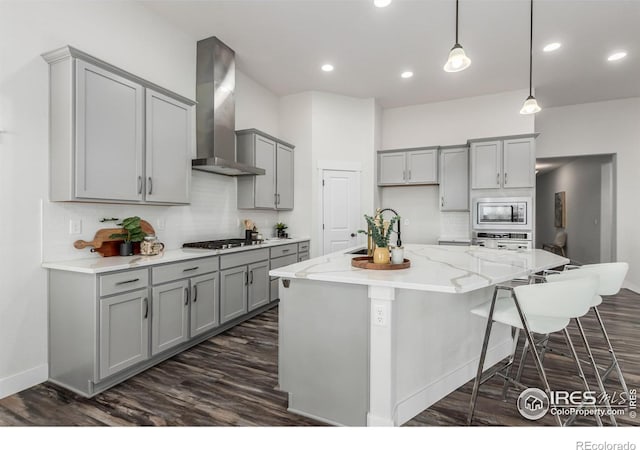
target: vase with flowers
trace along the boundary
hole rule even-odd
[[[390,264],[389,240],[393,229],[393,225],[401,218],[398,216],[394,216],[389,220],[385,220],[381,212],[378,210],[375,216],[364,215],[368,225],[368,230],[359,230],[359,232],[369,234],[369,232],[375,246],[373,253],[373,262],[376,264]]]

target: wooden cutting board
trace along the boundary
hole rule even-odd
[[[106,257],[109,256],[119,256],[119,244],[124,240],[116,238],[113,239],[109,237],[114,234],[122,233],[125,231],[121,228],[105,228],[97,231],[92,241],[78,240],[74,242],[74,247],[78,249],[83,249],[90,246],[94,247],[90,252],[97,252]],[[141,227],[144,232],[148,234],[156,234],[153,228],[146,220],[141,220]],[[139,243],[134,243],[134,254],[139,253]]]

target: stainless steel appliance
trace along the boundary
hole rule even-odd
[[[532,232],[485,231],[480,231],[474,230],[472,233],[472,244],[487,248],[511,250],[527,250],[532,248]]]
[[[498,231],[503,230],[516,232],[533,230],[533,206],[531,197],[503,197],[499,198],[474,198],[472,204],[472,230],[485,230]]]
[[[263,241],[256,240],[250,241],[239,238],[234,238],[232,239],[215,240],[207,241],[203,241],[187,243],[183,243],[183,248],[189,248],[206,249],[213,250],[240,247],[247,245],[256,245]]]
[[[192,162],[192,169],[232,176],[249,175],[265,175],[265,170],[237,161],[235,134],[235,52],[214,36],[197,42],[196,93],[197,104],[196,109],[197,156]]]

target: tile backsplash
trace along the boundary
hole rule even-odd
[[[450,238],[470,238],[470,212],[441,212],[440,217],[440,223],[441,237]]]
[[[160,241],[164,242],[167,249],[178,249],[184,242],[245,236],[241,219],[250,219],[255,222],[260,232],[267,237],[274,235],[274,226],[278,219],[278,212],[271,211],[237,210],[236,205],[236,178],[214,174],[192,171],[191,204],[183,206],[161,206],[50,202],[44,199],[42,212],[43,248],[43,261],[57,261],[89,257],[101,258],[100,254],[90,252],[90,247],[80,250],[73,248],[73,242],[79,239],[88,241],[93,240],[95,233],[98,229],[115,227],[113,222],[100,223],[101,218],[122,218],[137,215],[148,222],[153,226]],[[81,233],[73,235],[69,233],[71,220],[81,220]],[[162,222],[165,229],[160,229]]]

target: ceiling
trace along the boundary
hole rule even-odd
[[[323,91],[363,98],[376,97],[385,108],[440,101],[528,88],[529,2],[525,0],[460,0],[460,42],[473,62],[464,72],[446,73],[442,68],[455,41],[455,0],[395,0],[388,8],[375,8],[372,0],[149,0],[142,3],[198,40],[215,35],[236,51],[239,69],[280,96],[311,90]],[[542,107],[557,106],[636,96],[640,96],[640,33],[636,25],[640,20],[640,0],[536,0],[534,4],[534,45],[533,82],[537,97]],[[629,53],[625,59],[612,63],[606,60],[607,55],[619,48]],[[556,40],[564,45],[554,53],[543,53],[542,46]],[[411,69],[416,75],[410,79],[400,79],[400,72]],[[321,72],[320,65],[330,63],[336,67],[332,73]]]

